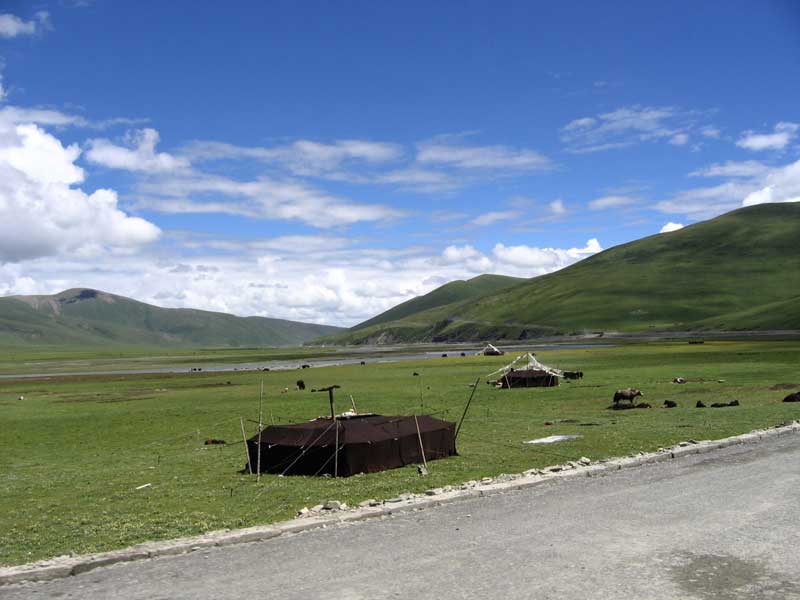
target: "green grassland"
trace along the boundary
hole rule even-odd
[[[254,476],[238,474],[246,461],[238,417],[246,417],[248,434],[253,435],[260,382],[265,383],[265,421],[292,422],[326,414],[327,394],[283,390],[302,377],[309,388],[339,383],[339,409],[347,409],[351,393],[360,410],[388,414],[429,413],[457,421],[470,391],[469,384],[509,361],[510,357],[452,357],[424,361],[317,368],[301,371],[190,373],[167,375],[53,377],[33,380],[0,380],[0,505],[0,564],[17,564],[71,552],[81,553],[114,549],[143,541],[271,522],[291,517],[298,509],[332,498],[354,504],[368,498],[382,498],[504,473],[515,473],[585,456],[594,459],[652,450],[683,440],[720,438],[800,417],[800,405],[781,403],[783,396],[800,388],[800,341],[709,342],[699,345],[666,342],[540,352],[539,359],[556,367],[584,370],[585,379],[548,389],[496,390],[481,381],[457,444],[460,456],[430,463],[430,475],[422,478],[412,466],[381,473],[340,479],[264,475],[258,485]],[[652,410],[607,411],[615,388],[639,386]],[[524,445],[523,441],[554,434],[580,434],[578,439],[544,447]],[[695,409],[697,399],[709,404],[736,398],[740,408]],[[203,439],[212,437],[234,442],[226,446],[203,446]],[[657,407],[666,399],[677,400],[680,408],[669,410]],[[670,383],[676,375],[688,379],[686,386]]]

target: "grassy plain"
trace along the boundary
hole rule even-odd
[[[800,405],[780,402],[788,392],[800,389],[800,341],[751,342],[659,343],[540,352],[539,358],[548,365],[585,371],[584,379],[552,389],[496,390],[485,384],[483,376],[509,361],[510,357],[452,357],[423,361],[316,368],[300,371],[202,373],[110,376],[97,375],[0,380],[0,565],[17,564],[71,552],[84,553],[118,548],[144,541],[272,522],[291,517],[296,510],[333,498],[353,503],[504,473],[512,473],[586,456],[594,460],[662,447],[685,439],[716,439],[800,417]],[[248,435],[254,434],[260,381],[264,380],[266,421],[289,422],[326,414],[327,395],[283,390],[302,377],[309,388],[339,383],[339,409],[346,409],[352,394],[360,410],[388,414],[433,413],[457,421],[475,378],[483,377],[457,443],[460,456],[430,463],[430,476],[420,477],[413,466],[381,473],[343,479],[263,476],[258,486],[254,477],[237,473],[246,463],[238,417],[248,418]],[[607,411],[614,389],[629,386],[642,388],[652,410]],[[583,437],[551,446],[523,445],[523,441],[554,434],[578,434]],[[707,404],[736,398],[740,408],[695,409],[697,399]],[[209,436],[235,442],[225,446],[203,446]],[[665,398],[678,401],[679,409],[658,408]],[[688,379],[686,386],[670,383],[676,375]]]

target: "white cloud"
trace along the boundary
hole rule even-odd
[[[88,161],[110,168],[149,173],[172,172],[188,169],[190,165],[187,159],[162,152],[156,152],[155,147],[159,140],[159,134],[156,130],[148,128],[128,132],[125,141],[128,146],[119,146],[109,140],[100,138],[89,140],[86,155]]]
[[[688,143],[689,139],[688,134],[684,133],[678,133],[673,136],[669,139],[669,143],[676,146],[682,146]]]
[[[142,197],[137,201],[139,206],[165,213],[224,213],[262,219],[295,220],[322,229],[366,221],[380,221],[404,217],[404,212],[385,205],[352,202],[297,181],[282,181],[266,177],[242,182],[223,177],[194,172],[187,173],[159,177],[140,182],[138,189]],[[219,196],[227,197],[226,201],[220,201]]]
[[[269,163],[279,163],[295,175],[324,177],[331,176],[346,179],[348,175],[340,170],[358,164],[376,165],[398,160],[404,156],[403,147],[397,144],[364,140],[351,139],[336,141],[332,143],[322,143],[309,140],[298,140],[288,144],[270,147],[245,147],[219,142],[199,141],[193,142],[184,149],[185,156],[197,162],[225,159],[253,159]]]
[[[588,241],[585,247],[581,248],[560,249],[554,248],[540,248],[523,245],[515,246],[506,246],[501,243],[496,244],[493,250],[493,255],[499,267],[506,265],[522,270],[529,277],[543,274],[555,271],[603,250],[597,239],[592,238]]]
[[[711,126],[707,126],[700,129],[700,134],[706,138],[717,139],[721,136],[721,130],[715,127]]]
[[[567,210],[564,203],[562,199],[557,199],[549,203],[549,208],[552,214],[557,215],[562,215],[566,214]]]
[[[688,142],[688,130],[693,127],[696,113],[681,111],[671,107],[645,107],[634,105],[592,117],[584,117],[572,121],[561,129],[561,138],[571,153],[586,153],[626,147],[648,141],[665,140],[677,145],[682,145]]]
[[[552,162],[545,156],[533,150],[527,149],[517,149],[502,145],[484,146],[460,146],[448,143],[432,142],[427,142],[419,145],[417,161],[424,164],[437,164],[460,169],[468,169],[526,171],[548,170],[553,168]]]
[[[708,167],[690,173],[690,176],[697,177],[753,177],[765,174],[771,170],[769,166],[758,161],[729,161],[722,164],[713,164]]]
[[[669,222],[660,229],[659,233],[666,233],[676,231],[684,228],[684,225],[679,223]]]
[[[156,226],[140,218],[128,216],[117,207],[117,194],[112,190],[100,189],[90,194],[75,186],[84,182],[84,171],[75,163],[81,152],[76,145],[64,147],[59,140],[34,123],[19,123],[10,118],[14,112],[0,111],[0,262],[12,262],[39,257],[68,253],[79,256],[92,256],[107,252],[121,253],[130,252],[157,239],[161,232]]]
[[[611,208],[615,208],[632,205],[637,203],[637,199],[629,196],[621,195],[609,195],[590,201],[588,205],[591,210],[602,210]]]
[[[4,13],[0,14],[0,37],[11,38],[23,35],[32,35],[43,30],[47,30],[52,28],[48,11],[37,11],[33,20],[25,21],[15,15],[8,13]]]
[[[800,201],[800,160],[784,167],[772,170],[761,182],[761,187],[748,195],[742,202],[742,206],[748,206],[770,202],[795,202]]]
[[[518,217],[521,214],[517,211],[491,211],[475,217],[471,222],[475,225],[486,226],[501,221],[511,220]]]
[[[669,199],[656,204],[657,209],[666,213],[682,214],[696,218],[708,218],[739,207],[768,202],[791,202],[800,198],[800,160],[783,166],[769,167],[752,162],[744,163],[727,163],[723,165],[714,165],[698,174],[715,176],[727,173],[731,179],[715,186],[694,188],[680,192]]]
[[[770,134],[761,134],[751,131],[747,131],[743,133],[741,138],[736,142],[737,146],[753,151],[774,150],[783,150],[792,142],[797,135],[800,124],[788,122],[781,122],[774,126],[774,132]]]

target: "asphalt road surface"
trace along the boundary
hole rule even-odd
[[[253,543],[111,566],[57,581],[0,588],[0,599],[74,598],[133,599],[272,598],[288,599],[463,598],[723,599],[756,598],[800,599],[800,435],[789,434],[753,445],[739,446],[591,478],[571,478],[509,493]]]

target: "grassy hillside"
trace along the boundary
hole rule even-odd
[[[450,282],[422,296],[417,297],[400,304],[352,328],[356,330],[405,318],[421,312],[441,306],[484,296],[526,281],[525,279],[501,275],[485,274],[466,281],[460,280]]]
[[[656,235],[609,249],[558,272],[528,280],[522,284],[467,301],[461,301],[407,315],[398,320],[356,328],[334,338],[351,343],[500,338],[523,339],[544,335],[598,331],[800,329],[800,202],[747,207],[670,233]]]
[[[336,327],[260,317],[238,317],[228,314],[190,309],[166,309],[100,291],[84,289],[74,289],[50,296],[13,296],[0,298],[0,346],[62,346],[66,345],[97,346],[138,345],[156,347],[183,346],[277,346],[296,345],[317,337],[337,331]]]

